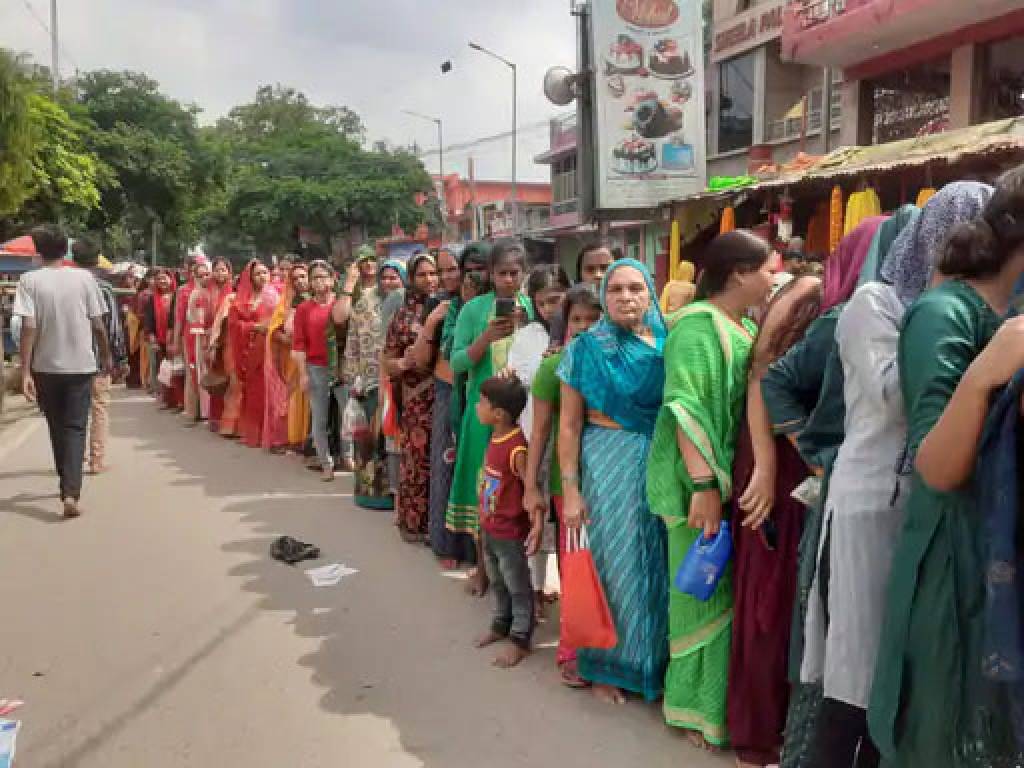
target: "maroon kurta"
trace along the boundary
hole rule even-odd
[[[735,553],[734,613],[727,697],[727,723],[730,740],[740,760],[756,765],[771,765],[779,762],[788,706],[790,687],[787,676],[790,631],[797,584],[798,551],[806,508],[791,497],[791,493],[808,475],[808,468],[785,436],[775,437],[777,460],[774,505],[770,518],[776,529],[775,550],[769,549],[762,533],[741,526],[745,515],[733,501],[733,533]],[[752,475],[754,462],[751,441],[744,421],[737,445],[733,474],[736,499],[743,494]]]

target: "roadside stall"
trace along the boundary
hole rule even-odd
[[[1024,118],[1015,118],[875,146],[839,148],[825,157],[799,156],[791,165],[765,165],[750,176],[724,180],[712,180],[707,191],[665,204],[665,216],[673,222],[668,262],[671,275],[676,276],[681,260],[699,261],[703,245],[719,232],[737,227],[755,229],[782,250],[794,238],[803,239],[803,251],[810,260],[823,260],[834,250],[839,238],[867,216],[893,210],[905,203],[923,204],[932,193],[951,181],[970,179],[990,182],[1003,172],[1024,162]]]

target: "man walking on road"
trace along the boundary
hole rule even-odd
[[[85,270],[64,268],[62,263],[67,251],[67,239],[63,233],[52,227],[38,227],[30,233],[43,262],[42,268],[25,274],[19,279],[13,312],[22,318],[21,345],[23,390],[29,401],[37,401],[47,421],[55,464],[60,480],[60,493],[65,518],[78,517],[82,481],[86,428],[90,405],[92,381],[98,370],[109,371],[111,367],[111,352],[103,320],[106,309],[99,287],[91,274]],[[99,352],[99,362],[93,345],[94,341]]]
[[[106,272],[99,267],[99,249],[90,238],[76,239],[72,247],[73,259],[76,265],[91,273],[100,289],[105,309],[103,321],[112,355],[113,367],[110,372],[98,371],[92,382],[91,404],[88,433],[87,468],[88,474],[100,474],[108,469],[106,462],[106,447],[109,430],[109,409],[111,388],[115,377],[120,375],[127,361],[127,353],[123,325],[117,300]],[[99,349],[94,347],[94,352],[99,356]]]

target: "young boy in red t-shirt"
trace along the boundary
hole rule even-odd
[[[523,479],[526,467],[527,443],[517,423],[527,401],[527,392],[517,377],[491,377],[482,384],[476,414],[481,424],[493,427],[493,433],[485,457],[479,494],[482,544],[485,566],[495,601],[495,614],[490,630],[478,640],[477,647],[484,647],[503,640],[509,640],[509,647],[495,658],[495,666],[506,668],[515,666],[529,654],[534,624],[534,598],[528,559],[538,548],[543,520],[538,512],[526,512],[523,507]]]

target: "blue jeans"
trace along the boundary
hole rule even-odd
[[[333,468],[334,462],[331,454],[328,430],[328,421],[331,397],[334,397],[338,404],[339,412],[343,414],[346,400],[344,388],[339,385],[331,387],[332,377],[328,366],[307,365],[307,373],[309,380],[309,395],[311,410],[312,434],[314,446],[321,466],[325,468]],[[343,444],[342,453],[346,452]]]
[[[482,530],[484,563],[495,602],[495,610],[491,629],[497,636],[508,637],[511,642],[529,651],[534,624],[534,593],[524,541],[517,539],[498,539]]]

